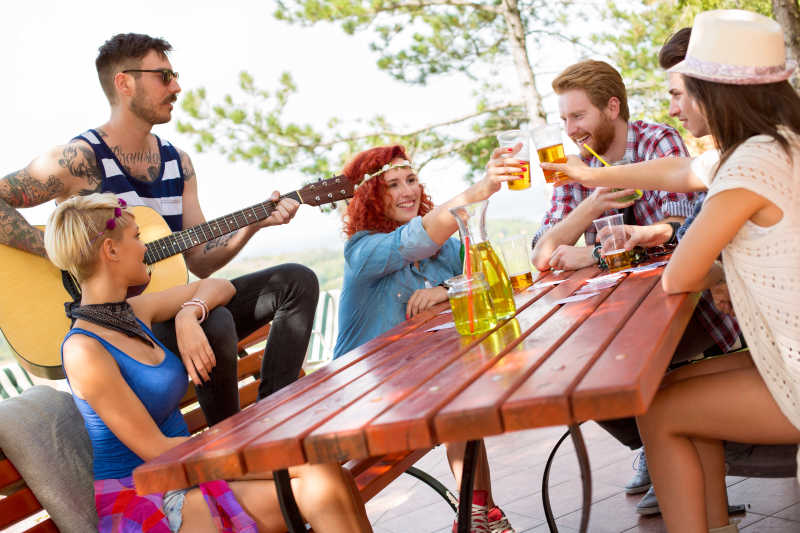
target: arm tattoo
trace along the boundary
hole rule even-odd
[[[62,168],[66,168],[73,176],[85,179],[89,185],[88,189],[92,189],[96,191],[100,189],[101,179],[94,152],[89,148],[76,142],[65,145],[59,164]]]
[[[204,248],[204,252],[207,253],[215,248],[228,246],[226,245],[237,232],[233,232],[214,239],[207,242]]]
[[[64,184],[53,175],[50,175],[44,183],[32,177],[27,168],[5,176],[0,182],[0,198],[9,206],[15,208],[35,206],[56,198],[65,191]]]
[[[190,181],[196,177],[196,174],[191,161],[189,157],[185,152],[181,151],[180,154],[180,161],[184,176],[184,182]]]
[[[43,233],[29,224],[16,209],[0,198],[0,243],[6,244],[15,248],[27,251],[34,254],[46,257],[43,240]]]

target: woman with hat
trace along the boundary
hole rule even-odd
[[[786,62],[783,36],[779,25],[768,18],[747,11],[721,10],[701,13],[695,18],[686,59],[669,70],[682,74],[687,91],[702,112],[720,155],[703,209],[678,246],[663,276],[663,288],[669,293],[701,291],[726,278],[737,318],[751,351],[680,368],[666,378],[647,413],[637,419],[648,454],[648,464],[668,531],[732,533],[739,530],[728,519],[723,441],[767,444],[800,443],[800,214],[800,98],[787,81],[795,66]]]
[[[339,312],[339,331],[334,353],[337,358],[411,317],[448,298],[443,281],[462,272],[459,240],[450,238],[459,227],[449,208],[484,200],[498,191],[503,181],[516,178],[519,168],[490,166],[484,178],[443,204],[434,207],[402,145],[373,147],[356,155],[344,167],[343,174],[359,185],[344,214],[344,231],[346,236],[344,281]],[[514,533],[502,511],[492,504],[489,470],[485,450],[482,445],[476,472],[472,511],[472,533]],[[464,451],[463,442],[446,446],[451,468],[458,482]]]

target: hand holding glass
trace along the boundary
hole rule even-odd
[[[615,272],[631,267],[631,253],[625,249],[625,244],[627,237],[622,214],[617,214],[597,219],[593,221],[597,233],[596,242],[602,245],[600,252],[608,266],[609,272]]]
[[[567,160],[564,151],[561,136],[561,127],[556,124],[550,124],[535,129],[532,133],[533,141],[537,149],[538,158],[540,162],[551,163],[566,163]],[[544,175],[546,183],[553,183],[563,178],[556,171],[548,170],[544,170]]]
[[[521,130],[508,130],[497,135],[500,148],[514,148],[518,143],[522,143],[522,147],[518,153],[514,155],[522,164],[522,175],[518,179],[507,181],[509,190],[523,190],[531,187],[530,172],[530,137],[527,131]],[[506,158],[511,156],[502,156]]]

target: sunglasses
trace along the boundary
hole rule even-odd
[[[128,69],[122,71],[122,73],[141,72],[150,72],[157,73],[161,74],[161,78],[164,84],[167,85],[174,79],[178,80],[179,74],[169,69]]]

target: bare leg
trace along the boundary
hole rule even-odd
[[[708,374],[745,368],[752,368],[754,365],[749,350],[739,352],[732,354],[725,354],[681,367],[668,373],[662,381],[661,388],[664,388],[671,384],[681,380]]]
[[[319,464],[315,465],[304,465],[290,469],[293,490],[300,512],[318,533],[368,533],[372,530],[352,479],[338,464]],[[271,479],[263,480],[250,479],[245,481],[230,481],[230,486],[240,504],[256,522],[260,533],[285,533],[286,527],[280,508],[274,483]],[[216,532],[202,493],[198,488],[188,492],[184,507],[182,532]]]
[[[725,526],[728,522],[724,480],[724,466],[720,440],[779,444],[800,442],[800,432],[783,415],[754,366],[730,370],[729,357],[711,360],[695,365],[694,376],[677,380],[659,391],[647,414],[636,419],[647,450],[649,466],[668,530],[690,533],[706,533],[709,528]]]
[[[199,489],[195,488],[186,493],[182,514],[182,522],[179,533],[196,533],[216,533],[217,529],[214,523],[211,515],[202,493]]]
[[[495,505],[492,498],[491,487],[490,471],[484,442],[481,440],[478,452],[474,482],[473,486],[474,490],[482,490],[487,492],[487,501],[489,509]],[[460,487],[463,468],[463,462],[466,445],[465,442],[445,444],[446,448],[448,461],[456,482],[456,487]]]

